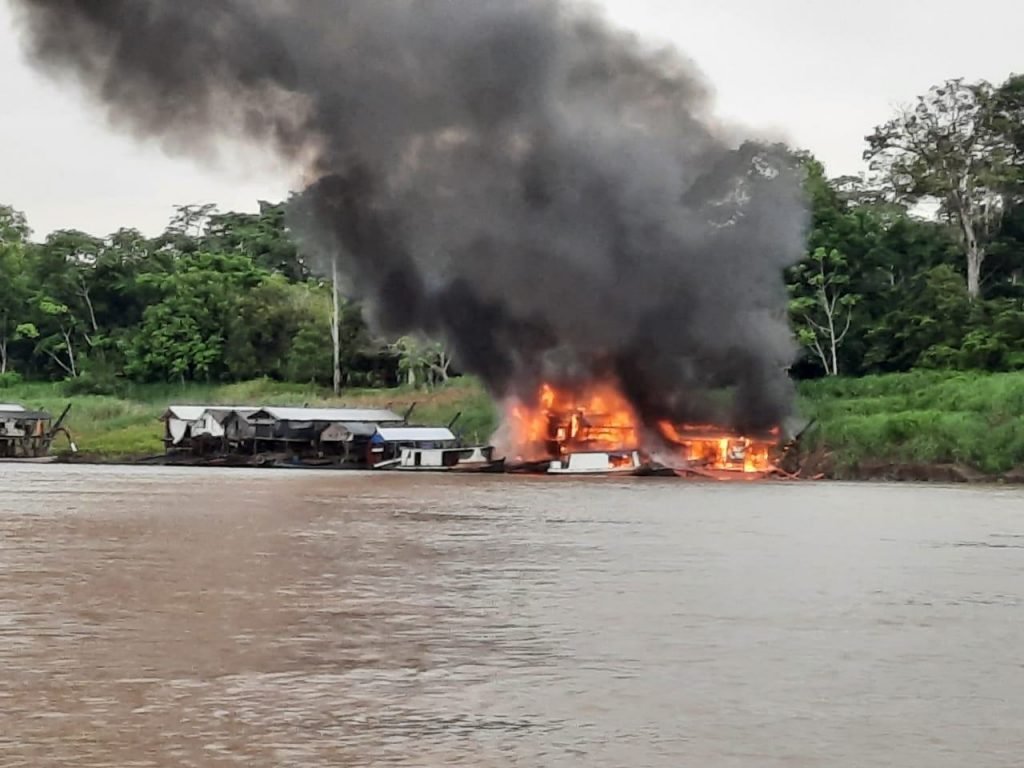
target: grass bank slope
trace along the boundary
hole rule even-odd
[[[803,383],[800,388],[802,413],[819,421],[807,438],[804,450],[819,449],[829,452],[836,477],[861,477],[865,466],[883,463],[930,465],[957,464],[993,477],[1024,466],[1024,373],[991,374],[934,372],[917,372],[850,379],[833,379]]]

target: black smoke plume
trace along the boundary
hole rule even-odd
[[[76,80],[105,107],[113,124],[179,153],[207,153],[223,138],[255,140],[298,165],[313,183],[299,196],[293,223],[310,249],[342,258],[343,272],[378,330],[389,335],[421,332],[446,338],[463,368],[480,375],[495,396],[531,395],[542,379],[565,383],[613,377],[648,423],[667,418],[756,430],[780,423],[790,409],[791,391],[785,369],[795,351],[786,320],[783,269],[800,256],[805,216],[798,177],[780,151],[753,143],[731,145],[711,115],[708,87],[680,53],[650,46],[611,25],[590,7],[553,0],[12,0],[31,61],[52,74]]]

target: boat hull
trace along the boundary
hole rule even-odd
[[[642,462],[638,451],[595,452],[580,452],[568,454],[562,458],[551,461],[546,469],[547,474],[558,475],[634,475],[642,468]]]
[[[43,456],[41,457],[11,458],[0,458],[0,464],[51,464],[59,462],[59,457],[55,456]]]

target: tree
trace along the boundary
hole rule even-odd
[[[853,309],[858,300],[857,296],[849,292],[850,277],[846,257],[836,249],[817,248],[808,259],[793,270],[794,281],[790,283],[790,313],[795,322],[795,329],[799,342],[814,353],[828,375],[835,376],[839,374],[839,351],[850,329]]]
[[[237,254],[215,254],[201,252],[177,258],[171,271],[144,276],[141,280],[152,285],[162,298],[145,310],[140,327],[127,351],[129,375],[145,380],[209,380],[231,377],[224,358],[227,332],[238,315],[242,298],[257,288],[266,276],[265,272],[256,268],[247,257]]]
[[[204,248],[215,251],[235,251],[247,254],[257,266],[283,275],[293,281],[299,282],[308,279],[310,272],[300,256],[286,225],[286,209],[284,204],[271,204],[261,200],[258,213],[217,213],[209,216],[204,236]]]
[[[958,367],[958,359],[965,335],[981,310],[982,302],[972,301],[963,288],[963,277],[949,263],[921,270],[906,280],[892,301],[888,312],[878,317],[866,334],[865,363],[870,371],[905,371],[920,367]]]
[[[41,352],[51,359],[67,377],[76,378],[79,373],[76,342],[77,320],[68,306],[45,294],[38,299],[38,309],[41,317],[38,328],[36,351]]]
[[[433,386],[440,382],[445,384],[449,381],[452,358],[443,343],[415,336],[403,336],[390,346],[399,357],[399,370],[409,386],[416,387],[420,381],[429,386]]]
[[[330,327],[332,343],[333,359],[333,391],[335,395],[340,394],[342,373],[341,366],[340,335],[341,331],[341,304],[339,280],[339,252],[333,251],[331,258],[331,278],[330,283],[332,302],[331,323]]]
[[[208,203],[206,204],[191,204],[174,206],[175,213],[166,230],[166,234],[187,238],[194,240],[199,239],[207,229],[212,217],[217,215],[217,204]]]
[[[12,209],[0,206],[0,374],[6,374],[11,366],[10,345],[19,340],[32,337],[37,331],[30,321],[31,313],[31,287],[28,273],[26,239],[28,235],[28,229],[23,216]]]
[[[281,380],[294,376],[297,381],[329,381],[331,376],[330,355],[324,342],[329,332],[329,311],[327,293],[323,285],[312,282],[300,284],[289,283],[282,274],[268,275],[258,286],[240,296],[235,317],[229,322],[226,335],[224,361],[231,378],[241,379],[267,377]]]
[[[957,227],[966,254],[968,295],[974,300],[980,296],[982,271],[988,240],[996,230],[1003,212],[1003,196],[1008,176],[1009,146],[1005,136],[995,129],[993,120],[994,98],[992,86],[987,83],[967,84],[957,78],[933,88],[912,107],[904,108],[890,121],[879,127],[867,139],[869,147],[865,155],[877,177],[897,200],[914,203],[929,199],[938,200],[941,210]]]
[[[1006,140],[1012,149],[1012,158],[1017,174],[1016,180],[1018,184],[1024,182],[1020,175],[1024,167],[1024,75],[1014,75],[995,92],[992,114],[992,128]]]
[[[88,346],[93,346],[101,332],[92,296],[97,263],[104,244],[102,240],[76,230],[61,230],[50,235],[45,242],[45,274],[39,276],[46,281],[41,283],[55,302],[63,303]]]
[[[429,364],[433,375],[443,383],[448,383],[450,379],[450,371],[453,359],[446,346],[441,342],[434,342],[432,345],[431,354],[429,358]]]

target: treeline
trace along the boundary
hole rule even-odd
[[[826,179],[823,167],[811,158],[804,158],[813,216],[807,259],[789,272],[791,319],[807,356],[794,368],[798,375],[885,373],[922,368],[997,371],[1024,369],[1024,76],[1015,76],[999,87],[953,80],[934,88],[868,136],[865,156],[871,171],[860,178]]]
[[[19,378],[65,380],[76,391],[111,392],[122,381],[228,382],[263,377],[287,381],[367,387],[446,380],[452,363],[442,344],[412,338],[380,339],[370,333],[356,304],[334,301],[330,284],[316,275],[288,235],[284,204],[262,204],[256,214],[223,213],[208,205],[179,207],[165,232],[153,239],[127,228],[105,238],[61,230],[36,243],[22,213],[0,205],[0,384]],[[806,355],[791,368],[796,377],[951,368],[999,371],[1024,368],[1024,77],[1013,77],[1000,87],[951,81],[932,90],[870,135],[865,156],[872,170],[862,177],[831,179],[812,156],[793,152],[794,161],[804,165],[812,216],[807,258],[788,272],[791,320]]]
[[[55,232],[40,243],[32,243],[26,218],[14,209],[0,206],[0,377],[9,382],[20,378],[69,380],[72,392],[112,392],[120,381],[236,381],[262,377],[295,382],[333,383],[337,354],[338,386],[371,387],[447,378],[449,363],[443,347],[409,338],[387,341],[375,338],[368,330],[358,306],[341,300],[335,308],[329,284],[315,276],[294,245],[286,228],[284,204],[262,204],[257,214],[220,213],[211,205],[179,207],[165,233],[153,239],[127,228],[103,239],[73,230]]]

